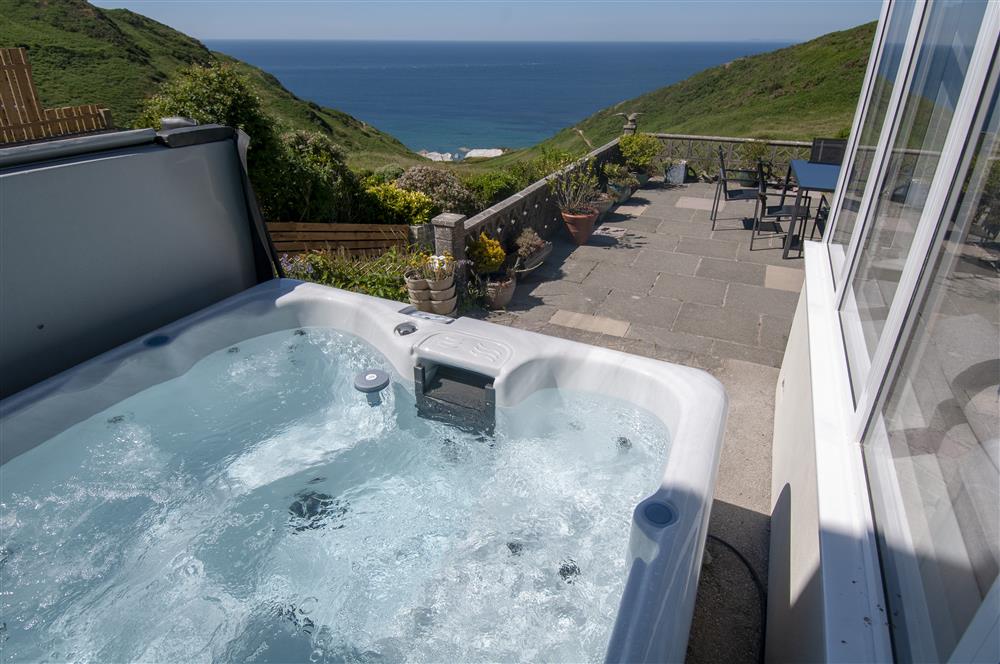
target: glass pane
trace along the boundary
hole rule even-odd
[[[886,30],[882,51],[871,86],[871,93],[859,133],[858,143],[850,169],[842,203],[831,239],[831,253],[834,257],[833,272],[836,280],[843,264],[843,258],[852,235],[864,190],[867,183],[879,137],[884,121],[912,17],[915,3],[907,1],[893,3]]]
[[[985,129],[974,144],[976,155],[961,189],[961,198],[932,263],[928,293],[915,311],[915,323],[881,419],[866,438],[865,449],[895,648],[900,661],[946,661],[997,579],[1000,560],[1000,338],[1000,119],[994,96]]]
[[[857,396],[884,325],[940,155],[962,87],[986,5],[984,1],[953,0],[931,4],[914,68],[912,85],[903,103],[896,136],[885,166],[871,217],[841,318],[848,344],[852,383]]]

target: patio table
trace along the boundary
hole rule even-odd
[[[804,160],[791,160],[789,167],[789,174],[795,177],[798,185],[794,206],[795,212],[788,232],[785,239],[782,257],[787,259],[794,240],[796,228],[801,215],[802,220],[802,236],[804,233],[808,218],[808,209],[805,215],[800,214],[799,209],[804,191],[832,193],[835,189],[839,177],[841,165],[817,163]]]

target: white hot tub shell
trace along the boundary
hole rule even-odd
[[[726,416],[726,397],[720,383],[703,371],[465,318],[454,320],[421,317],[404,304],[272,276],[282,273],[262,223],[245,167],[246,136],[225,127],[206,126],[159,132],[148,130],[114,133],[0,150],[0,339],[0,464],[25,452],[75,424],[147,388],[182,375],[203,357],[240,341],[279,330],[315,326],[332,328],[363,339],[389,360],[398,383],[413,387],[416,365],[446,366],[491,378],[497,410],[512,407],[540,389],[557,388],[607,395],[633,404],[658,417],[669,431],[670,443],[659,488],[635,507],[627,552],[629,572],[606,656],[609,662],[683,661],[697,590]],[[396,327],[406,324],[413,331],[399,335]]]
[[[414,364],[424,361],[470,370],[493,378],[498,409],[512,406],[541,388],[565,388],[605,395],[633,403],[659,417],[672,435],[669,455],[658,490],[635,507],[629,545],[630,570],[607,655],[607,662],[682,661],[685,653],[711,507],[726,412],[726,398],[720,383],[703,371],[466,318],[447,322],[414,317],[405,305],[332,288],[285,279],[266,282],[101,355],[1,401],[4,461],[28,450],[70,426],[146,388],[181,375],[202,357],[248,338],[280,330],[306,326],[330,327],[363,338],[386,357],[395,371],[394,381],[412,381]],[[402,336],[395,329],[406,322],[417,329]]]

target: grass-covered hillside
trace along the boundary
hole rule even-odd
[[[515,152],[493,160],[498,165],[506,161],[516,161],[545,147],[579,153],[587,149],[577,130],[582,131],[595,147],[620,134],[624,119],[616,113],[641,112],[638,122],[640,131],[705,135],[798,140],[845,135],[851,125],[874,37],[875,22],[844,31],[827,34],[814,40],[775,51],[747,57],[702,71],[682,81],[602,110],[530,149]]]
[[[266,72],[220,53],[211,52],[198,41],[155,21],[125,9],[103,9],[91,5],[84,0],[0,0],[0,47],[27,47],[41,103],[47,107],[94,103],[110,108],[116,126],[129,126],[138,115],[142,101],[176,70],[187,65],[222,61],[230,63],[253,80],[265,109],[288,129],[310,129],[324,132],[345,149],[352,163],[361,166],[375,165],[391,161],[403,164],[425,162],[393,137],[342,112],[299,99]]]
[[[392,162],[404,166],[427,162],[390,135],[344,113],[300,99],[283,87],[275,77],[246,63],[209,50],[198,41],[153,20],[124,9],[107,10],[92,6],[84,0],[0,0],[0,47],[27,46],[41,100],[46,107],[94,103],[110,108],[116,125],[129,126],[138,115],[143,100],[177,69],[194,63],[227,62],[252,80],[265,110],[286,129],[307,129],[323,132],[345,149],[351,167],[372,168]],[[616,113],[640,112],[640,131],[764,138],[803,139],[844,134],[851,124],[876,26],[874,22],[769,53],[747,57],[700,72],[685,80],[604,109],[536,146],[495,158],[450,166],[456,170],[474,172],[503,169],[536,156],[546,149],[581,154],[589,149],[580,132],[596,147],[619,135],[624,119]]]

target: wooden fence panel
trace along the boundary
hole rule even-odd
[[[0,144],[20,142],[106,130],[111,128],[110,112],[93,104],[44,110],[40,105],[32,77],[31,67],[25,50],[21,48],[0,48]]]
[[[309,223],[295,222],[268,222],[267,228],[277,251],[285,253],[292,253],[321,250],[344,251],[351,255],[375,256],[394,248],[404,249],[410,242],[409,227],[405,225]]]

